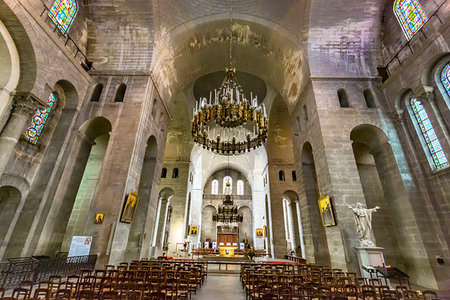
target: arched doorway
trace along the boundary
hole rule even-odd
[[[5,243],[9,242],[8,234],[10,230],[13,225],[13,220],[16,215],[16,212],[21,200],[21,195],[20,191],[16,188],[11,186],[4,186],[0,188],[0,246],[4,247],[3,242]],[[6,258],[10,258],[8,255]]]

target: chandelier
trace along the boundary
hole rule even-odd
[[[236,205],[234,205],[231,194],[226,194],[221,206],[220,204],[218,207],[217,213],[214,213],[212,217],[213,222],[230,223],[235,223],[242,222],[243,220],[243,214],[238,212],[238,209]],[[231,183],[227,182],[227,183],[227,188],[229,188]]]
[[[219,89],[214,89],[214,98],[211,90],[209,100],[203,97],[196,101],[193,111],[192,130],[193,141],[204,148],[216,153],[228,155],[244,153],[262,146],[266,140],[268,135],[268,121],[266,111],[264,104],[259,106],[257,96],[253,97],[253,93],[250,93],[250,98],[248,99],[236,78],[236,69],[231,65],[232,55],[232,9],[231,7],[230,22],[230,64],[226,71],[226,76]]]

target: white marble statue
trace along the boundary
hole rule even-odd
[[[372,213],[377,211],[380,208],[377,206],[371,209],[364,208],[361,203],[357,203],[357,207],[354,207],[347,205],[353,212],[356,226],[359,237],[360,243],[362,247],[375,247],[372,228]]]

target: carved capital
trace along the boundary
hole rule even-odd
[[[391,117],[393,121],[396,126],[404,124],[406,121],[406,116],[405,112],[397,113],[398,112],[393,112],[391,115]]]
[[[14,95],[12,107],[13,105],[13,113],[17,113],[20,114],[28,116],[26,117],[31,117],[35,112],[38,108],[43,109],[48,107],[47,103],[42,103],[37,97],[30,93],[17,93]]]

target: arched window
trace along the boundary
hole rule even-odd
[[[218,194],[219,187],[219,183],[217,179],[215,179],[212,181],[211,194],[216,195]]]
[[[441,81],[444,88],[446,92],[448,97],[450,97],[450,63],[448,63],[443,69],[441,75]]]
[[[243,180],[238,180],[237,183],[237,195],[244,195],[244,184]]]
[[[297,181],[297,177],[295,169],[293,172],[292,170],[292,179],[293,181]]]
[[[172,178],[178,178],[178,174],[179,172],[178,168],[175,168],[173,169]]]
[[[232,193],[232,178],[229,176],[227,176],[223,178],[223,194],[226,195],[231,195]]]
[[[280,170],[279,173],[279,180],[281,181],[285,181],[285,175],[284,171]]]
[[[167,176],[167,168],[162,168],[161,174],[161,178],[166,178]]]
[[[116,91],[116,96],[115,94],[114,102],[123,102],[126,90],[126,85],[123,83],[119,85]]]
[[[103,90],[103,84],[100,83],[95,86],[95,87],[90,100],[92,102],[98,102],[100,100],[101,94]]]
[[[76,0],[55,0],[51,9],[50,10],[48,15],[53,22],[54,22],[61,32],[65,35],[67,34],[75,18],[78,11],[78,6]]]
[[[347,96],[346,91],[343,89],[339,89],[337,92],[339,100],[340,106],[344,108],[346,108],[350,107]]]
[[[403,31],[408,39],[411,39],[420,29],[425,23],[428,19],[420,4],[418,0],[396,0],[394,3],[394,12],[401,26]]]
[[[47,103],[49,107],[45,109],[37,109],[35,114],[32,119],[30,127],[27,130],[25,134],[25,140],[32,144],[36,144],[42,131],[50,113],[55,106],[56,102],[56,96],[54,93],[50,93]]]
[[[376,108],[376,106],[374,98],[371,90],[369,89],[367,89],[363,91],[363,92],[367,107],[370,108]]]
[[[437,136],[426,111],[421,103],[416,99],[411,98],[410,101],[411,108],[417,124],[419,129],[422,136],[425,144],[432,159],[434,166],[438,170],[449,166],[448,161],[446,156],[443,150],[440,142]]]
[[[158,99],[154,99],[152,109],[152,113],[151,113],[153,118],[157,117],[156,116],[158,106],[157,108],[158,105],[157,100]]]

